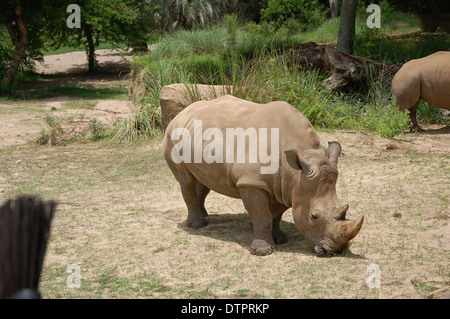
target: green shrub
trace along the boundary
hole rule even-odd
[[[450,119],[444,117],[438,109],[431,106],[426,102],[423,100],[421,100],[417,111],[417,120],[422,123],[439,124],[445,124],[450,125]]]
[[[408,110],[403,112],[398,109],[392,101],[391,103],[384,105],[370,105],[361,111],[359,121],[362,128],[366,130],[377,134],[383,137],[393,137],[408,130],[411,126]]]
[[[50,129],[54,129],[60,131],[61,133],[62,129],[61,124],[61,119],[47,114],[44,118],[44,122]]]
[[[92,139],[95,141],[97,141],[103,138],[105,133],[105,130],[102,124],[96,119],[92,119],[89,123],[89,129],[91,133]]]
[[[11,39],[6,29],[3,25],[0,25],[0,74],[3,75],[6,71],[8,65],[8,61],[12,61],[14,51],[14,47],[11,41]]]
[[[276,28],[280,28],[288,22],[292,24],[292,19],[298,21],[299,25],[303,31],[304,30],[320,25],[320,23],[324,21],[324,16],[326,16],[326,9],[320,4],[318,0],[269,0],[266,8],[261,9],[261,21],[273,24]]]
[[[50,140],[50,135],[47,131],[46,129],[42,128],[39,136],[38,137],[35,141],[36,144],[39,145],[47,145]]]

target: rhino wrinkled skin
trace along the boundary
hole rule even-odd
[[[341,149],[338,142],[330,142],[326,155],[312,126],[303,114],[287,103],[281,101],[259,104],[243,100],[229,95],[226,95],[211,101],[201,101],[193,103],[178,114],[167,127],[163,143],[164,155],[168,165],[181,187],[182,195],[188,210],[186,225],[193,228],[206,226],[205,218],[208,214],[204,205],[206,197],[211,190],[233,198],[241,198],[251,218],[254,232],[250,250],[253,254],[262,255],[271,253],[275,245],[285,243],[288,239],[280,229],[281,216],[287,209],[292,207],[294,222],[305,238],[313,247],[318,256],[324,256],[342,251],[348,246],[348,242],[358,234],[363,222],[363,216],[354,221],[345,220],[349,206],[340,202],[336,193],[336,182],[338,175],[337,164]],[[262,163],[237,163],[175,162],[172,157],[172,149],[179,140],[172,140],[172,131],[178,128],[187,128],[193,137],[195,120],[201,120],[204,130],[208,128],[218,128],[224,132],[229,128],[278,128],[279,134],[278,152],[279,168],[274,174],[261,174]],[[203,141],[202,148],[206,146],[209,141]],[[268,155],[272,151],[268,143]]]

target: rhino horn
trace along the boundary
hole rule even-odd
[[[327,156],[332,163],[337,167],[338,159],[339,156],[341,152],[341,147],[339,143],[334,141],[332,142],[328,142],[328,145]]]
[[[349,204],[345,204],[339,207],[336,207],[333,213],[336,220],[345,220],[346,214],[349,208]]]
[[[360,216],[357,220],[351,221],[343,221],[340,227],[340,231],[341,239],[343,242],[347,242],[354,238],[357,235],[361,228],[364,220],[364,216]]]

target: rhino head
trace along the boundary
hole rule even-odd
[[[363,215],[354,221],[347,220],[345,215],[350,205],[339,202],[336,192],[336,183],[338,175],[337,164],[341,149],[339,143],[330,141],[326,156],[322,149],[307,149],[299,154],[297,150],[289,150],[285,152],[288,164],[299,173],[294,175],[295,180],[292,191],[292,210],[295,223],[308,242],[312,244],[317,255],[321,257],[340,252],[347,248],[349,241],[357,235],[362,226],[364,219]]]

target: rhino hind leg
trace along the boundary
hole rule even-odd
[[[208,192],[205,191],[199,187],[203,192],[199,195],[197,191],[199,182],[197,180],[193,180],[185,183],[180,183],[182,195],[187,207],[188,211],[188,217],[186,221],[186,226],[193,228],[198,228],[206,226],[205,213],[207,214],[203,204],[206,196]]]
[[[268,255],[273,251],[275,244],[272,235],[272,229],[273,217],[270,209],[269,198],[267,192],[261,189],[248,187],[241,187],[239,190],[244,205],[251,218],[254,232],[252,242],[250,248],[250,253],[257,255]]]
[[[409,109],[409,114],[412,125],[411,130],[411,132],[416,131],[423,131],[423,129],[418,125],[417,118],[417,111],[420,100],[419,102]]]
[[[197,196],[199,200],[200,204],[200,209],[202,213],[203,216],[206,217],[208,216],[208,213],[204,205],[205,203],[206,196],[209,194],[210,190],[210,189],[205,186],[199,182],[198,182],[196,186],[196,190]]]
[[[274,241],[277,245],[283,244],[287,242],[287,236],[285,233],[281,231],[280,226],[281,219],[283,214],[286,209],[287,211],[287,207],[283,206],[278,207],[278,206],[272,208],[272,212],[273,216],[277,216],[273,218],[272,227],[272,237]]]

